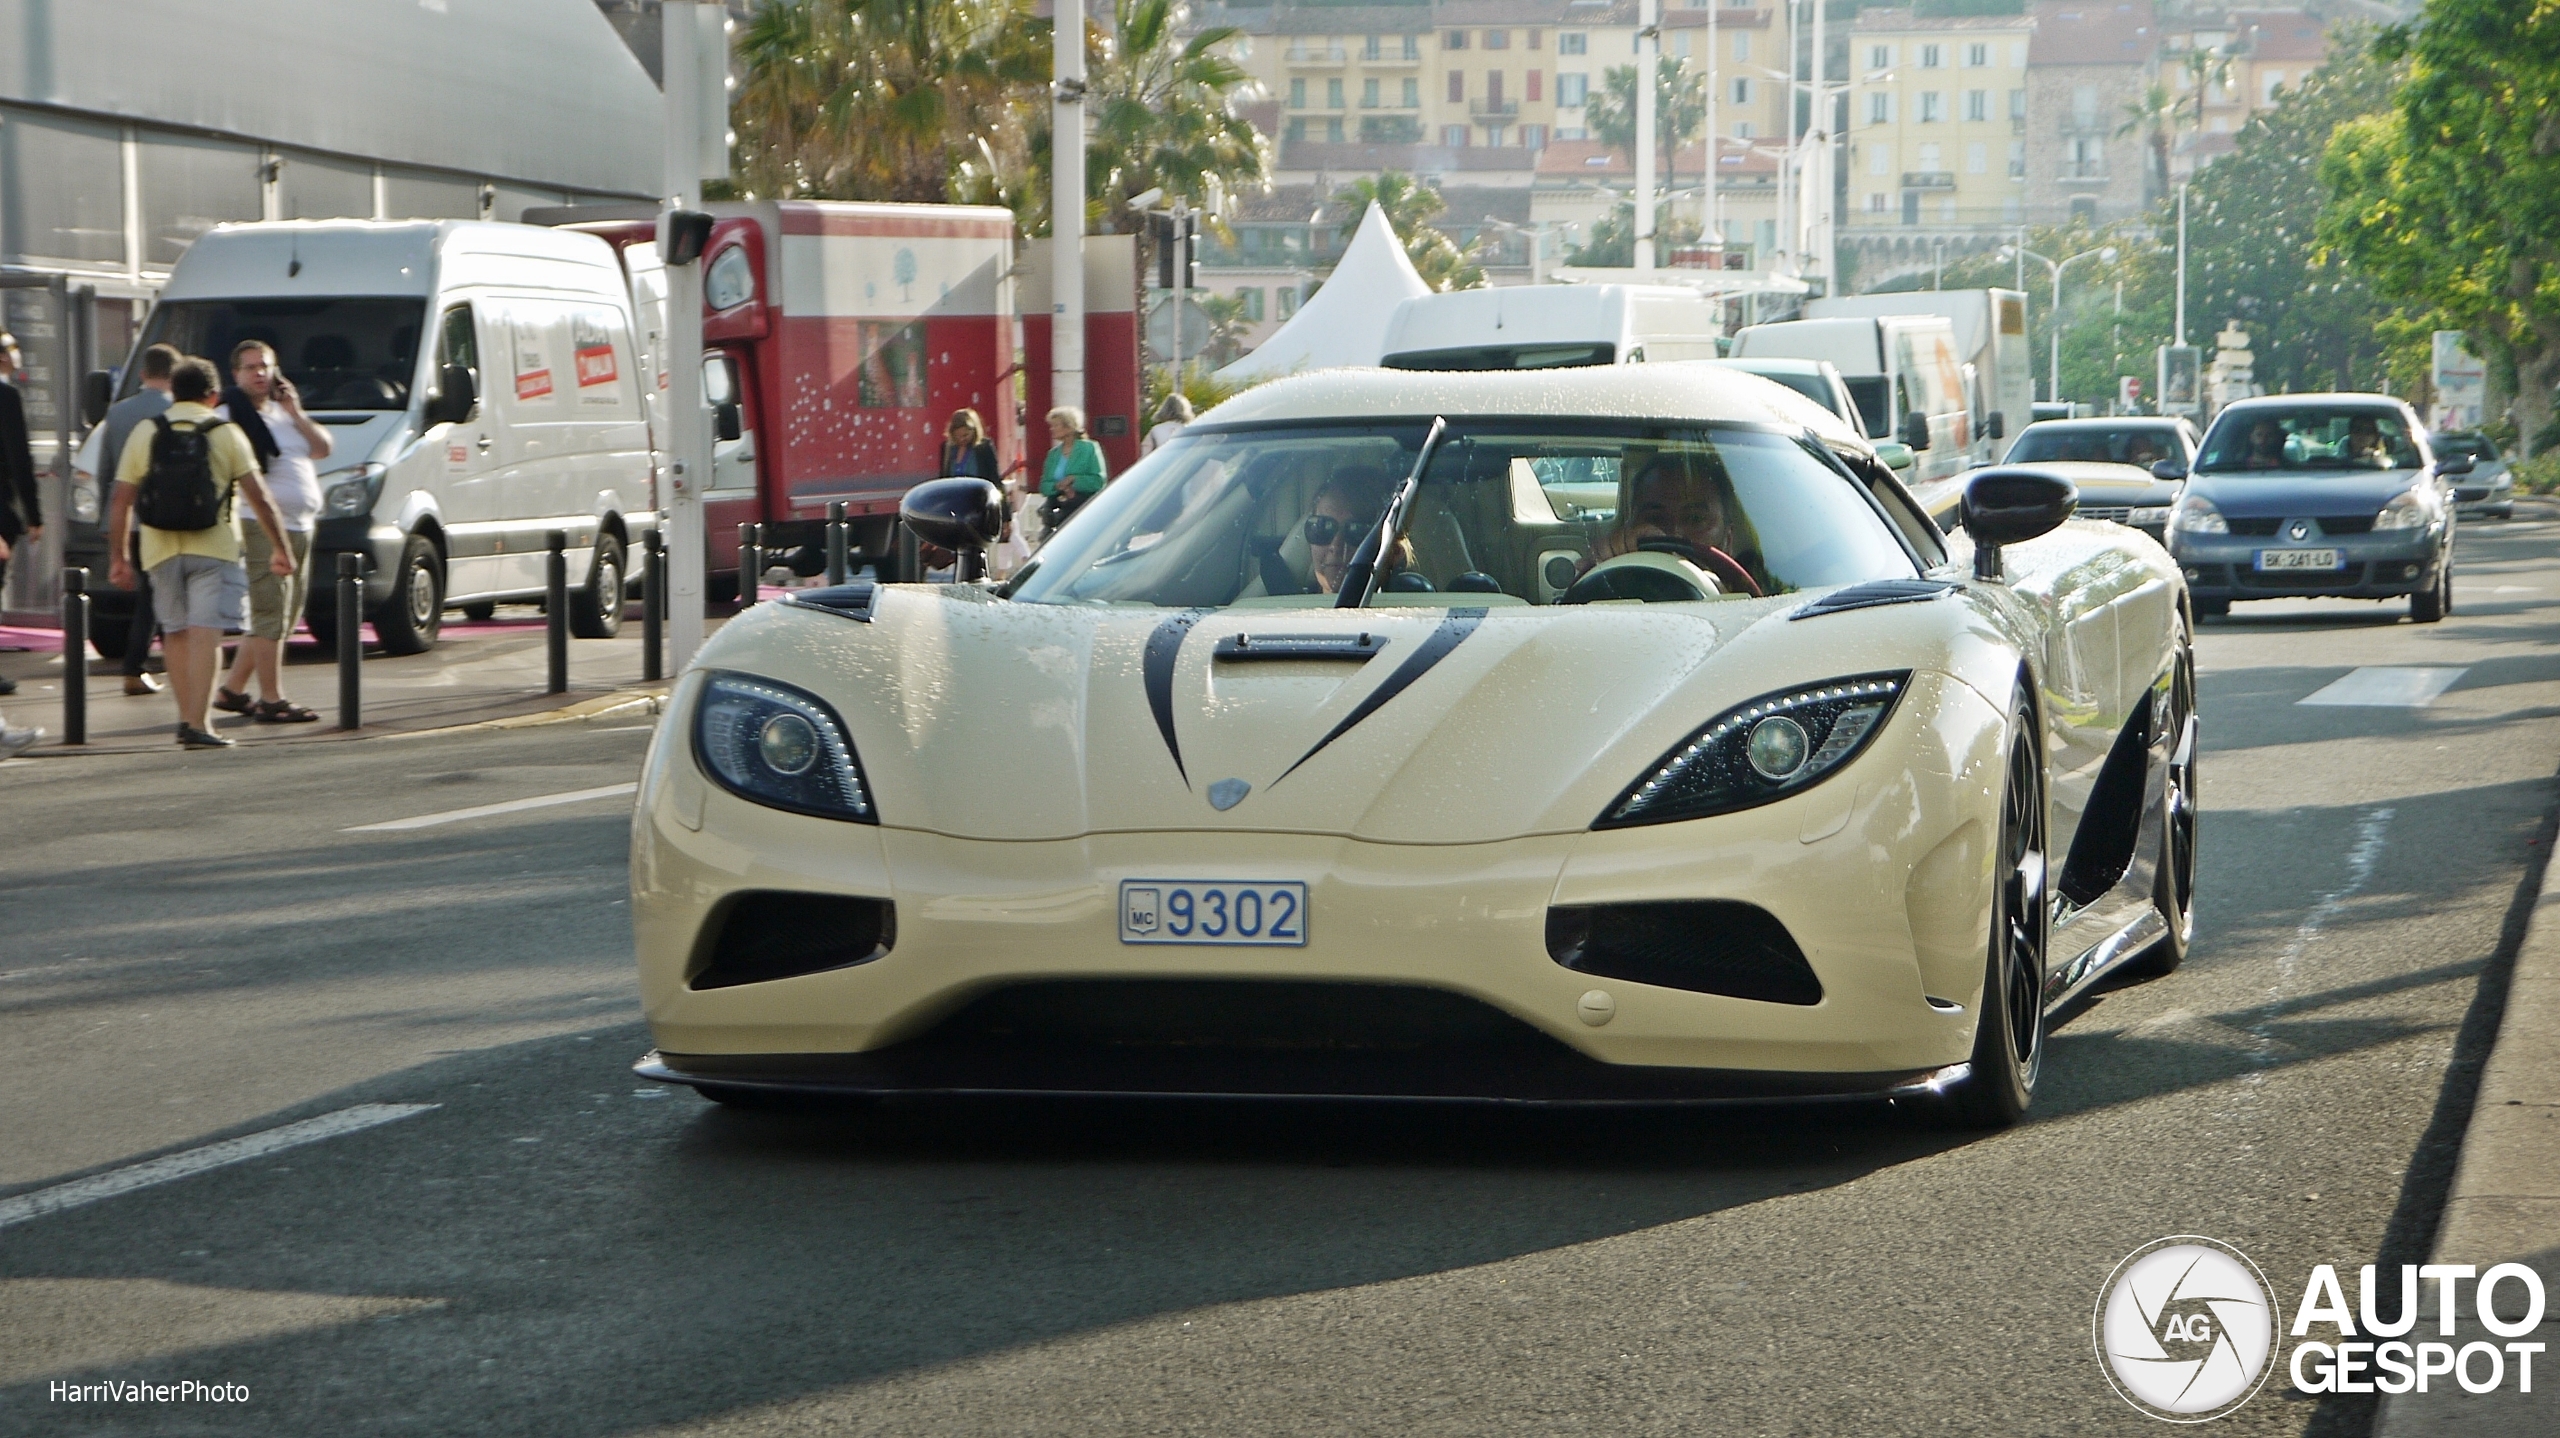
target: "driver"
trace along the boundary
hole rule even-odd
[[[2349,463],[2380,468],[2390,468],[2388,452],[2375,417],[2369,414],[2358,414],[2351,417],[2342,455]]]
[[[2157,438],[2149,432],[2136,432],[2128,442],[2125,463],[2146,469],[2166,457]]]
[[[1735,541],[1728,525],[1724,486],[1714,461],[1706,456],[1678,452],[1657,454],[1638,470],[1627,487],[1627,498],[1617,523],[1595,548],[1594,563],[1638,550],[1646,539],[1672,539],[1700,551],[1715,550],[1731,556]]]

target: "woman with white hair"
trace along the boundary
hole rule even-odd
[[[1081,409],[1063,405],[1049,411],[1046,418],[1055,443],[1045,458],[1040,483],[1044,529],[1051,534],[1109,482],[1099,444],[1086,436],[1086,419]]]

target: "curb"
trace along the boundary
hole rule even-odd
[[[2548,862],[2514,963],[2498,1031],[2486,1061],[2429,1262],[2471,1265],[2479,1273],[2500,1262],[2524,1263],[2542,1275],[2547,1286],[2560,1280],[2560,862]],[[2474,1396],[2439,1378],[2426,1393],[2386,1396],[2373,1431],[2380,1438],[2543,1438],[2560,1430],[2560,1302],[2546,1309],[2542,1326],[2518,1341],[2491,1335],[2476,1322],[2466,1286],[2453,1344],[2541,1340],[2546,1346],[2534,1371],[2535,1393],[2520,1394],[2512,1377],[2495,1393]],[[2510,1284],[2501,1288],[2501,1308],[2511,1313],[2516,1291]],[[2425,1314],[2436,1315],[2435,1284],[2428,1284]],[[2435,1322],[2421,1324],[2435,1338]]]
[[[396,739],[451,735],[464,732],[522,729],[611,718],[635,718],[663,713],[668,691],[659,688],[618,690],[552,710],[462,724],[368,736],[385,739]]]

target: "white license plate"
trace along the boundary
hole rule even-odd
[[[2257,553],[2257,567],[2260,571],[2293,570],[2336,570],[2342,568],[2340,551],[2332,548],[2313,549],[2263,550]]]
[[[1120,938],[1126,944],[1237,946],[1303,946],[1306,942],[1308,910],[1306,884],[1296,881],[1218,881],[1133,879],[1122,881],[1119,898]]]

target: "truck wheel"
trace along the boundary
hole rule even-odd
[[[435,645],[440,630],[443,607],[444,581],[441,557],[434,544],[424,536],[412,535],[407,539],[394,574],[390,599],[370,617],[386,654],[411,655],[425,652]]]
[[[475,622],[487,622],[493,619],[496,606],[492,600],[458,605],[459,612],[468,620]]]
[[[596,540],[592,567],[587,585],[570,596],[570,629],[577,638],[610,639],[618,633],[624,613],[624,559],[621,539],[609,533],[601,533]]]

